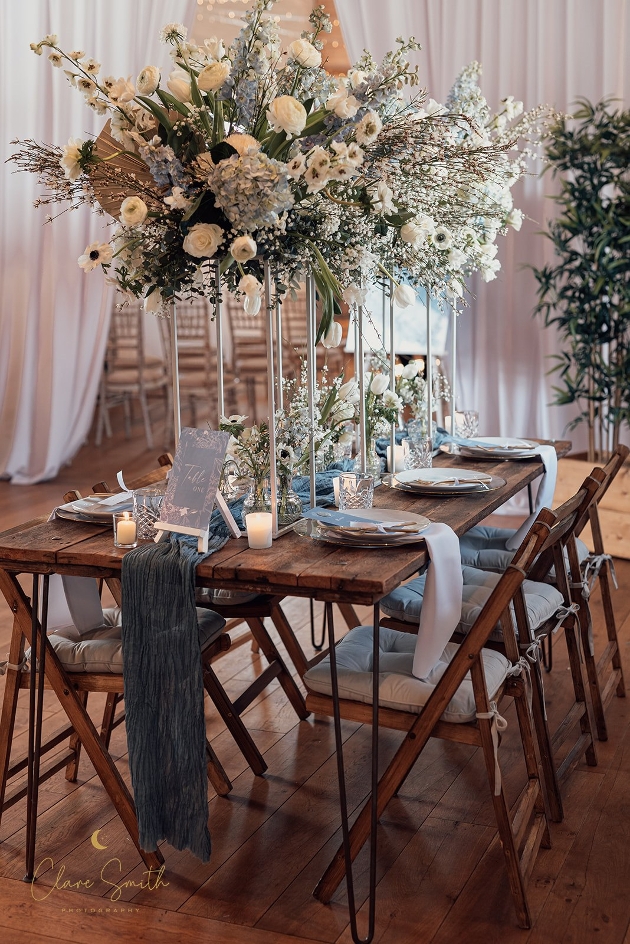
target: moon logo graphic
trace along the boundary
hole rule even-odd
[[[101,831],[98,828],[91,836],[91,842],[94,848],[99,850],[103,850],[109,847],[99,843],[98,838],[98,833]]]

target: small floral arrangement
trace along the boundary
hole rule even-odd
[[[25,140],[12,158],[20,169],[36,173],[48,191],[38,204],[66,201],[73,210],[85,203],[102,213],[104,207],[120,223],[111,240],[88,245],[78,262],[87,273],[101,266],[121,291],[144,300],[147,310],[159,311],[174,297],[202,294],[215,301],[217,265],[229,289],[241,295],[251,315],[260,309],[263,286],[263,259],[269,261],[281,295],[312,271],[323,307],[317,336],[333,343],[341,335],[333,320],[342,299],[360,304],[366,285],[384,274],[394,279],[396,305],[410,305],[420,284],[434,295],[463,296],[463,276],[478,269],[486,280],[497,276],[496,238],[508,225],[519,229],[523,214],[513,208],[511,188],[525,170],[531,143],[543,132],[554,113],[542,106],[519,118],[523,106],[508,97],[494,116],[476,85],[481,68],[475,62],[460,75],[444,106],[416,92],[407,100],[403,89],[417,87],[418,76],[407,55],[420,47],[413,38],[403,41],[378,64],[367,51],[346,75],[336,78],[323,69],[321,35],[332,28],[323,6],[312,10],[309,29],[284,49],[272,11],[275,0],[255,0],[242,30],[228,49],[214,37],[199,45],[189,42],[185,27],[175,22],[164,27],[160,38],[169,46],[174,65],[165,82],[157,66],[145,65],[135,79],[101,74],[101,66],[81,50],[63,51],[53,33],[31,46],[62,71],[90,107],[109,121],[97,140],[74,138],[62,147]]]
[[[371,372],[365,376],[365,408],[366,438],[368,443],[374,439],[388,434],[392,424],[397,422],[403,404],[398,394],[390,389],[390,380],[387,374],[380,372]]]
[[[403,407],[408,406],[414,418],[417,418],[427,411],[427,383],[421,372],[424,367],[424,362],[412,359],[405,365],[395,364],[395,389]]]

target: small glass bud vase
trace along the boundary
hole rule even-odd
[[[281,528],[289,525],[301,518],[303,509],[301,500],[299,496],[292,488],[292,474],[278,474],[278,527]]]
[[[271,500],[267,484],[267,478],[264,476],[252,478],[249,492],[244,500],[242,513],[243,521],[246,515],[252,512],[271,512]]]
[[[368,441],[366,455],[366,465],[365,472],[372,475],[375,483],[380,482],[383,470],[383,459],[378,454],[376,447],[376,437],[371,437]],[[355,470],[361,471],[361,461],[359,455],[355,460],[354,464]]]

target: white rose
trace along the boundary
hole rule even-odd
[[[389,376],[381,373],[377,374],[373,374],[372,376],[370,388],[371,392],[378,396],[382,395],[389,387]]]
[[[234,260],[241,263],[246,262],[254,258],[257,253],[257,245],[253,238],[247,235],[236,237],[231,246],[230,252]]]
[[[154,313],[161,310],[164,304],[164,300],[159,290],[155,288],[151,293],[144,298],[144,310],[148,313]]]
[[[338,399],[352,403],[358,403],[360,398],[358,382],[354,379],[351,379],[340,386],[338,392]]]
[[[400,230],[401,239],[416,248],[423,243],[426,237],[426,233],[418,223],[417,221],[411,220],[403,225]]]
[[[207,65],[202,69],[197,78],[197,83],[200,90],[207,92],[215,92],[221,88],[229,76],[231,69],[231,64],[228,59]]]
[[[148,208],[142,199],[137,196],[130,196],[123,201],[120,208],[120,220],[124,225],[131,226],[138,225],[144,222],[148,212]]]
[[[81,148],[84,142],[80,139],[76,139],[70,138],[67,145],[62,148],[62,156],[59,162],[65,173],[66,178],[72,181],[76,180],[81,172],[81,168],[78,162],[81,157]]]
[[[117,104],[123,104],[132,101],[136,93],[135,88],[131,80],[131,75],[126,80],[123,76],[112,84],[108,91],[108,96],[111,101]]]
[[[190,77],[183,69],[177,68],[170,73],[167,85],[170,92],[181,102],[188,102],[191,100]]]
[[[308,40],[302,39],[298,39],[289,44],[289,53],[292,59],[298,63],[302,68],[312,68],[320,66],[322,59],[321,54]]]
[[[334,113],[339,117],[345,119],[354,117],[359,109],[361,103],[352,95],[348,95],[334,108]],[[361,141],[358,143],[366,143]]]
[[[282,95],[273,100],[267,111],[267,119],[272,129],[276,132],[285,131],[288,141],[291,137],[301,134],[306,124],[307,114],[305,109],[301,102],[289,95]]]
[[[183,243],[183,247],[184,251],[193,256],[199,258],[203,257],[210,258],[214,256],[218,248],[224,241],[224,232],[222,228],[215,224],[197,223],[188,231]]]
[[[418,375],[419,370],[417,362],[415,360],[411,360],[403,369],[402,375],[404,379],[412,379]]]
[[[243,154],[251,148],[255,149],[255,151],[259,151],[261,146],[260,142],[255,138],[249,134],[233,133],[224,140],[238,152],[239,156],[243,156]]]
[[[342,325],[339,323],[333,320],[328,330],[322,340],[323,346],[328,349],[335,348],[339,346],[342,340]]]
[[[137,77],[137,89],[138,93],[147,96],[152,95],[156,90],[160,81],[160,71],[158,67],[151,65],[144,68]]]
[[[401,284],[396,287],[393,298],[396,305],[401,308],[407,308],[416,303],[416,294],[414,290],[411,286]]]
[[[438,226],[431,238],[434,245],[439,249],[444,251],[450,249],[452,242],[452,233],[446,226]]]

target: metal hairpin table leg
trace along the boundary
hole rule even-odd
[[[315,637],[314,601],[311,597],[309,600],[310,612],[310,621],[311,643],[313,648],[318,652],[323,649],[326,632],[326,627],[327,623],[326,618],[326,609],[324,609],[322,624],[322,630],[321,641],[318,643]]]
[[[528,495],[529,511],[530,515],[534,513],[534,506],[532,488],[531,481],[527,486]]]
[[[42,604],[41,620],[38,620],[39,598],[39,575],[35,574],[33,578],[31,637],[31,655],[29,701],[28,770],[27,783],[26,865],[25,882],[33,882],[34,873],[38,795],[41,753],[41,743],[45,673],[46,639],[49,589],[49,575],[43,575]]]
[[[347,802],[343,756],[343,751],[333,617],[333,604],[328,602],[324,605],[328,628],[334,726],[340,800],[342,832],[351,934],[354,944],[369,944],[373,940],[375,927],[376,869],[377,835],[378,739],[379,663],[380,607],[378,603],[374,605],[373,620],[373,629],[372,747],[370,851],[368,911],[368,926],[367,937],[361,939],[358,935],[354,889],[353,868],[350,845]]]

